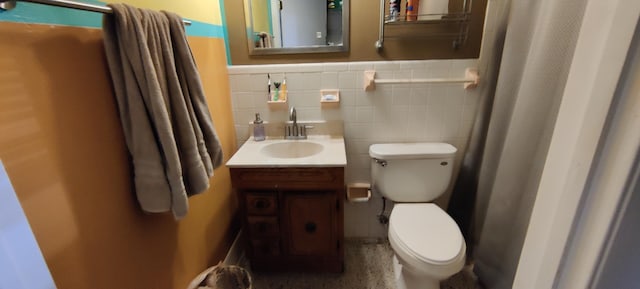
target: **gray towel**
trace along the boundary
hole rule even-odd
[[[199,193],[207,189],[214,169],[222,163],[222,150],[210,116],[197,69],[185,36],[182,18],[176,15],[135,8],[124,4],[109,4],[114,13],[105,15],[103,22],[105,48],[126,142],[132,159],[136,194],[142,209],[147,212],[163,212],[172,211],[176,219],[184,217],[188,210],[187,196]]]

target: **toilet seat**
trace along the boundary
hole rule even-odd
[[[464,258],[466,247],[463,237],[456,223],[449,215],[436,205],[431,203],[419,203],[415,204],[396,204],[393,209],[390,217],[389,226],[389,237],[405,254],[410,256],[417,261],[431,265],[445,266],[460,263],[461,258]]]

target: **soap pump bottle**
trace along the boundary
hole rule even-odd
[[[255,113],[255,119],[253,122],[253,133],[254,141],[264,141],[265,139],[265,130],[264,125],[259,113]]]

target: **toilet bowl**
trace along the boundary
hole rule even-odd
[[[443,143],[402,143],[398,144],[375,144],[370,146],[369,153],[371,158],[372,184],[373,190],[395,203],[390,216],[388,237],[394,252],[394,270],[397,289],[438,289],[440,282],[459,272],[464,267],[466,246],[464,239],[455,221],[439,207],[431,202],[445,192],[451,180],[454,157],[457,149],[449,144]]]
[[[456,223],[441,209],[437,205],[429,203],[419,203],[417,204],[397,204],[392,211],[389,223],[389,241],[394,251],[394,268],[398,289],[408,289],[419,288],[424,289],[439,288],[440,281],[448,278],[461,270],[465,263],[465,256],[466,246],[462,235]]]

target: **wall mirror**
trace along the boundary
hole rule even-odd
[[[349,0],[244,0],[245,19],[249,53],[251,55],[315,53],[344,52],[348,51],[349,32]]]

